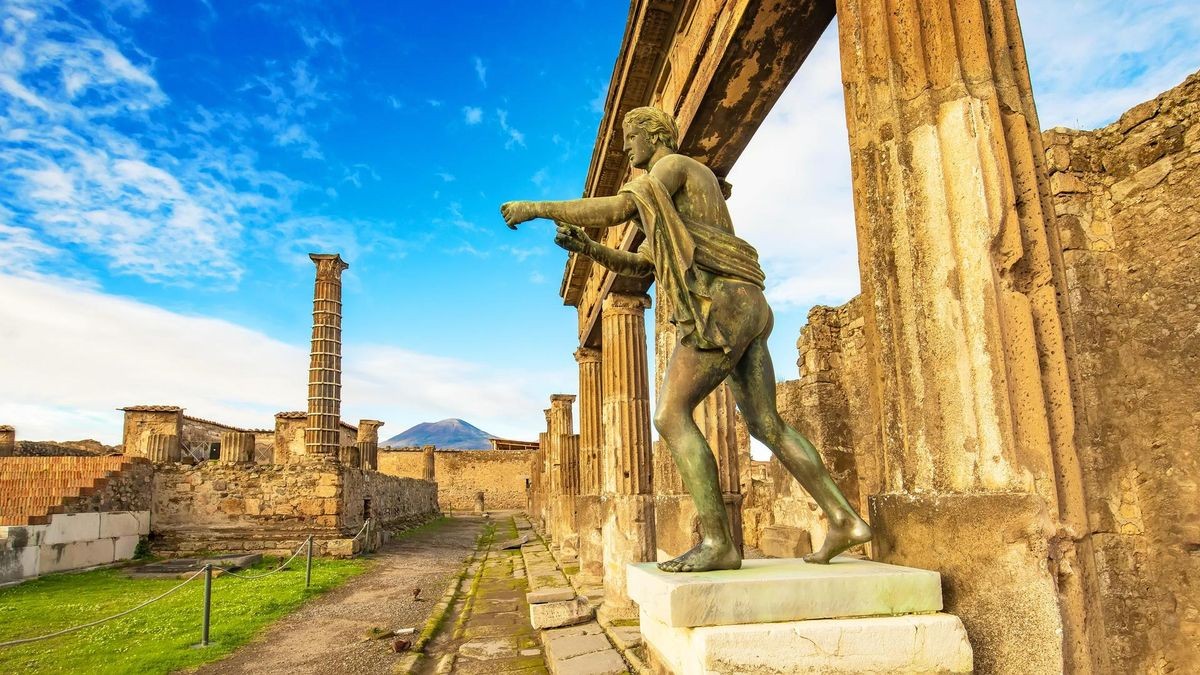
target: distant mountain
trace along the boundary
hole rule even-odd
[[[435,445],[440,449],[458,449],[462,450],[479,449],[490,449],[489,439],[496,437],[460,419],[453,418],[430,423],[418,424],[381,443],[381,446],[399,447]]]

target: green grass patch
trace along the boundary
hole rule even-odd
[[[449,516],[441,515],[433,519],[413,528],[392,532],[390,536],[390,541],[400,541],[419,534],[436,531],[452,520]]]
[[[364,560],[313,559],[312,587],[304,587],[304,560],[299,558],[285,571],[259,579],[240,579],[225,575],[213,579],[210,645],[199,649],[204,584],[202,575],[175,593],[122,618],[48,640],[0,649],[0,673],[166,673],[216,660],[250,640],[259,630],[300,606],[306,600],[335,587],[369,568]],[[42,635],[110,616],[133,607],[179,584],[180,580],[127,579],[120,568],[88,572],[50,575],[0,590],[0,642]],[[262,573],[278,565],[279,559],[263,562],[248,573]]]

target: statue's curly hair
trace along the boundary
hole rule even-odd
[[[652,142],[660,142],[673,152],[678,151],[678,128],[673,118],[658,108],[646,106],[630,110],[624,117],[624,123],[636,126],[646,131]]]

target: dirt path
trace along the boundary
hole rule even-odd
[[[377,626],[391,629],[413,627],[420,631],[434,606],[473,549],[486,521],[482,518],[457,517],[441,526],[386,545],[371,557],[376,562],[371,570],[312,602],[274,624],[262,635],[227,658],[207,665],[196,672],[206,675],[301,673],[310,674],[389,674],[399,657],[390,650],[390,640],[363,641],[366,631]],[[422,589],[421,601],[413,601],[412,588]]]

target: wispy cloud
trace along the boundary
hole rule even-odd
[[[1065,126],[1088,129],[1108,124],[1129,108],[1176,85],[1200,66],[1200,14],[1193,0],[1144,0],[1132,3],[1093,0],[1066,2],[1017,1],[1040,121],[1043,127]]]
[[[441,107],[443,104],[443,100],[437,99],[429,98],[431,99],[427,99],[427,103],[430,107],[437,108]]]
[[[516,144],[525,148],[525,135],[517,129],[509,125],[508,120],[508,111],[501,109],[497,109],[496,113],[501,130],[507,135],[508,139],[505,144],[505,149],[512,149]]]
[[[389,95],[386,100],[393,110],[400,110],[404,108],[404,103],[394,95]]]
[[[62,440],[89,437],[113,444],[120,441],[121,415],[112,409],[120,404],[165,403],[185,406],[190,414],[247,427],[270,427],[274,412],[304,408],[308,353],[304,334],[288,342],[218,319],[176,313],[59,280],[25,279],[0,274],[0,331],[6,348],[23,356],[4,365],[10,396],[0,400],[0,419],[17,421],[20,438]],[[345,419],[373,418],[385,420],[399,429],[418,421],[462,416],[490,431],[511,437],[539,427],[542,374],[382,345],[361,344],[344,350],[343,413]]]
[[[537,271],[530,272],[529,281],[534,284],[541,284],[545,283],[546,279],[544,275]]]
[[[481,108],[470,106],[463,107],[464,120],[467,125],[478,125],[482,120],[483,112]]]
[[[501,245],[500,250],[505,253],[521,264],[531,257],[544,255],[547,250],[543,247],[538,246],[530,247],[519,247],[508,245]]]
[[[456,181],[456,177],[452,174],[444,171],[441,171],[434,174],[438,177],[444,182],[448,183]]]
[[[487,87],[487,68],[483,61],[480,57],[476,56],[473,60],[474,69],[478,79],[482,86]]]

